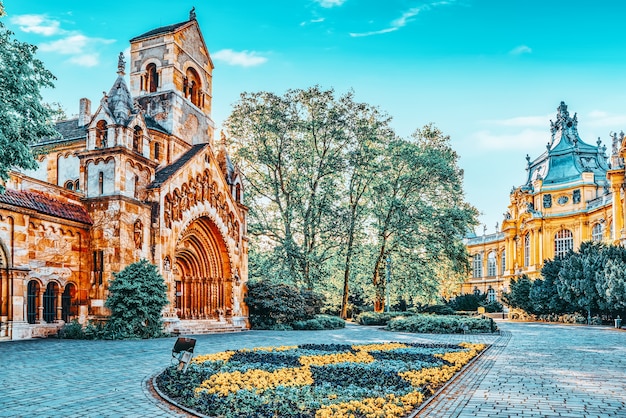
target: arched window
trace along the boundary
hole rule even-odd
[[[139,177],[138,175],[137,175],[135,175],[134,182],[134,197],[137,198],[138,196]]]
[[[143,134],[143,132],[140,126],[135,126],[133,134],[133,150],[140,153],[142,152]]]
[[[487,260],[488,264],[487,265],[488,271],[487,276],[496,276],[497,272],[497,268],[496,255],[495,251],[491,251],[488,255]]]
[[[495,291],[493,288],[489,287],[487,294],[487,301],[490,302],[494,302],[496,299]]]
[[[201,108],[201,97],[202,85],[201,80],[197,72],[192,68],[188,68],[186,72],[186,76],[183,83],[183,90],[185,97],[190,99],[193,104]]]
[[[483,260],[482,253],[478,253],[474,255],[473,260],[473,276],[474,278],[478,278],[482,277],[483,264]]]
[[[503,250],[501,256],[501,275],[504,275],[506,270],[506,250]]]
[[[65,182],[64,187],[65,188],[69,190],[73,190],[74,188],[74,182],[70,180],[69,180]]]
[[[36,323],[37,319],[39,297],[40,288],[38,282],[32,280],[28,282],[27,291],[27,321],[30,325]]]
[[[77,179],[74,183],[74,190],[79,191],[80,189],[80,181]]]
[[[564,229],[556,233],[555,238],[555,258],[564,256],[569,251],[573,249],[573,236],[571,231]]]
[[[475,296],[479,296],[481,292],[480,291],[477,287],[474,287],[473,293]]]
[[[58,319],[56,316],[57,312],[57,298],[59,295],[58,289],[58,285],[54,282],[50,282],[47,286],[43,296],[44,307],[43,314],[43,318],[46,323],[51,323]]]
[[[78,306],[71,302],[75,302],[76,296],[76,287],[73,283],[68,283],[65,288],[62,295],[62,317],[61,319],[67,323],[74,317],[78,316]]]
[[[98,194],[101,195],[103,194],[104,188],[104,176],[103,172],[99,172],[98,181]]]
[[[242,199],[241,192],[241,186],[238,182],[235,187],[235,199],[236,201],[241,203]]]
[[[158,74],[156,65],[153,62],[146,67],[146,90],[149,92],[156,92],[158,85],[158,79],[159,75]]]
[[[595,242],[599,242],[603,240],[604,230],[603,226],[602,224],[598,222],[598,223],[594,224],[592,228],[592,240]]]
[[[106,148],[107,146],[107,136],[108,134],[107,129],[107,125],[105,120],[101,120],[97,122],[96,127],[96,145],[95,143],[96,148]]]
[[[524,237],[524,266],[526,267],[530,266],[530,233],[527,233]]]
[[[154,158],[155,160],[159,160],[160,154],[160,144],[159,142],[155,142],[154,145]]]

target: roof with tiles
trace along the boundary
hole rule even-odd
[[[40,192],[32,191],[19,191],[6,189],[4,194],[0,194],[0,203],[6,204],[29,209],[34,210],[40,213],[86,224],[93,224],[92,220],[83,206],[76,204],[59,200],[56,198]]]
[[[42,145],[50,143],[62,142],[74,140],[85,139],[87,136],[87,130],[85,126],[79,126],[78,122],[78,118],[68,120],[60,121],[55,124],[55,129],[61,135],[54,137],[45,137],[40,140],[37,145]]]
[[[179,28],[190,22],[188,21],[182,22],[157,28],[149,31],[145,33],[130,39],[130,42],[133,42],[162,34],[169,33],[173,32]]]
[[[147,188],[155,188],[159,187],[171,177],[185,165],[189,161],[206,147],[210,144],[207,143],[193,145],[191,149],[184,154],[177,160],[173,163],[161,169],[155,173],[155,178],[153,182]]]

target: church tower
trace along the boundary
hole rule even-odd
[[[193,145],[212,142],[214,126],[211,116],[212,84],[212,71],[214,67],[196,19],[195,12],[193,8],[187,21],[154,29],[130,40],[131,48],[130,91],[144,111],[148,123],[153,128],[174,136],[174,140],[165,144],[168,162],[175,160]]]

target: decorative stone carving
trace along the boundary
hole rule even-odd
[[[134,239],[135,247],[136,249],[140,249],[142,248],[143,238],[143,224],[141,220],[137,219],[134,224]]]
[[[560,196],[559,196],[557,200],[557,203],[562,206],[563,205],[564,205],[569,201],[569,197],[564,195]]]

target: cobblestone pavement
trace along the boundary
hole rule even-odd
[[[626,417],[626,332],[608,328],[549,324],[513,323],[499,323],[503,336],[487,352],[419,413],[420,417],[452,417],[456,418],[483,417],[569,417],[573,418],[588,417]]]
[[[197,354],[249,347],[310,343],[355,343],[388,341],[439,342],[453,343],[462,341],[494,343],[489,350],[420,412],[422,417],[592,417],[626,417],[626,333],[604,328],[530,324],[500,323],[504,335],[435,335],[392,333],[371,327],[349,326],[344,330],[326,331],[299,331],[281,332],[263,331],[195,336]],[[0,417],[159,417],[180,416],[150,396],[145,384],[147,379],[170,364],[171,352],[175,338],[144,341],[81,341],[49,339],[0,343]]]

